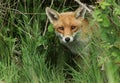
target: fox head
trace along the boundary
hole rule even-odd
[[[82,8],[78,8],[76,11],[70,12],[59,13],[53,9],[52,9],[48,7],[46,9],[46,13],[51,23],[52,23],[55,30],[55,32],[59,38],[62,43],[69,43],[74,41],[77,34],[81,30],[83,26],[84,16],[86,12],[86,9],[81,7]]]

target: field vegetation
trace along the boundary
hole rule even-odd
[[[80,5],[73,0],[0,0],[0,83],[120,83],[120,1],[118,0],[82,0],[80,1],[89,5],[94,5],[95,8],[91,16],[93,18],[91,21],[91,25],[97,22],[99,25],[100,30],[94,35],[92,41],[90,42],[91,46],[91,57],[87,58],[82,56],[81,64],[77,64],[77,62],[73,60],[74,55],[63,45],[61,45],[59,41],[54,32],[53,28],[48,19],[45,13],[45,7],[51,7],[59,12],[74,11]],[[101,1],[97,3],[95,1]]]

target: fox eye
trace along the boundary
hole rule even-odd
[[[59,30],[64,30],[64,27],[58,27]]]
[[[76,28],[76,26],[71,26],[71,30],[77,29]]]

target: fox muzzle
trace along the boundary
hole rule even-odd
[[[62,40],[64,43],[69,43],[73,41],[73,37],[71,36],[65,36],[67,37],[63,37]]]

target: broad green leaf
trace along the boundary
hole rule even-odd
[[[51,23],[48,27],[48,32],[54,32],[53,25]]]
[[[110,4],[106,2],[102,2],[101,4],[101,8],[104,9],[109,6],[110,6]]]
[[[114,10],[115,15],[120,15],[120,9],[116,8]]]
[[[109,27],[110,26],[110,22],[107,16],[108,15],[102,15],[103,21],[102,20],[102,25],[105,27]]]

